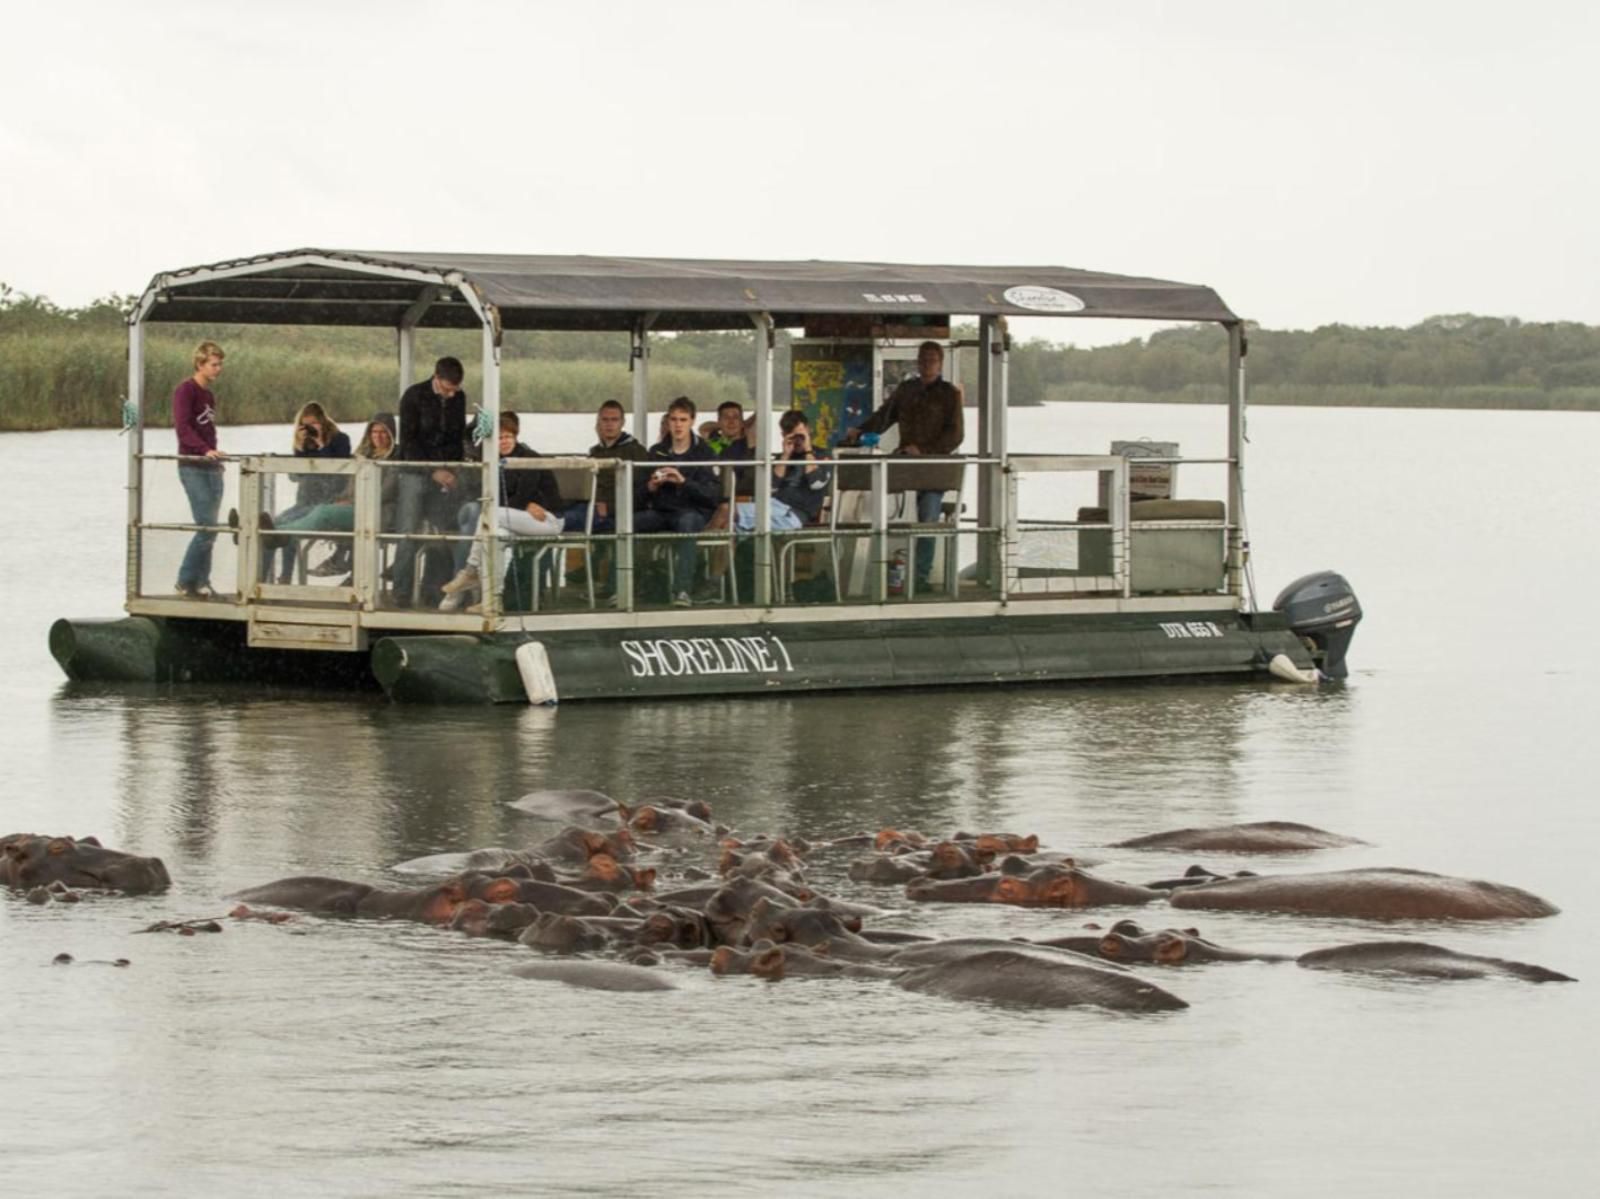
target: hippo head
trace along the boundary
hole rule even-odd
[[[662,810],[654,806],[646,805],[633,810],[627,820],[628,826],[634,830],[647,835],[659,834],[666,822],[666,817]]]
[[[1036,835],[1019,836],[1014,834],[983,834],[976,837],[973,843],[976,851],[992,856],[1008,853],[1032,854],[1038,851],[1039,841]]]
[[[848,936],[851,931],[841,917],[824,906],[782,907],[763,897],[752,908],[746,935],[749,941],[771,940],[776,943],[787,943],[810,947],[828,946],[836,938]]]
[[[644,919],[639,939],[646,944],[669,944],[683,948],[698,948],[710,942],[710,934],[704,919],[700,914],[686,909],[669,907],[652,913]]]
[[[520,897],[519,879],[509,876],[481,877],[473,880],[467,890],[472,899],[490,905],[510,903],[517,902]]]
[[[513,903],[490,905],[485,922],[485,931],[487,935],[505,936],[517,936],[541,914],[534,905],[517,902]]]
[[[880,852],[899,853],[925,847],[928,842],[924,836],[913,831],[902,831],[891,828],[883,828],[874,839],[874,848]]]
[[[170,885],[170,876],[159,858],[138,856],[103,847],[96,838],[46,837],[25,834],[0,840],[0,881],[11,887],[22,889],[59,882],[73,888],[112,890],[141,894],[165,891]]]
[[[488,924],[494,905],[477,898],[469,898],[458,907],[450,922],[450,927],[454,930],[463,932],[470,936],[488,936]]]
[[[750,973],[769,981],[780,981],[785,975],[785,955],[783,949],[767,940],[758,941],[748,952],[742,952],[727,946],[719,947],[711,956],[710,969],[716,974]]]
[[[519,938],[524,945],[564,953],[578,952],[602,948],[607,939],[580,920],[562,914],[545,912],[539,915],[524,930]]]
[[[979,852],[951,841],[943,841],[933,847],[926,872],[929,878],[947,879],[972,877],[983,873],[983,863],[993,858],[992,853],[985,857]]]
[[[620,861],[629,860],[634,856],[636,845],[635,840],[627,828],[621,828],[609,834],[592,834],[586,841],[586,848],[589,855],[606,854]]]

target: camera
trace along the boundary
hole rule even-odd
[[[300,426],[301,434],[308,440],[316,440],[320,439],[320,433],[316,426],[308,424]]]

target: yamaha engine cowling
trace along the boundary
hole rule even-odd
[[[1359,602],[1348,582],[1335,571],[1323,571],[1304,576],[1285,587],[1274,602],[1273,609],[1284,613],[1292,630],[1312,645],[1314,658],[1320,656],[1319,667],[1324,675],[1333,679],[1344,679],[1348,674],[1345,656],[1362,614]]]

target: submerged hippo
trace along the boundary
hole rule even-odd
[[[512,808],[540,818],[593,827],[615,827],[621,819],[619,804],[608,796],[593,790],[540,790],[527,793],[507,805]]]
[[[1200,828],[1185,828],[1137,837],[1113,843],[1111,848],[1162,849],[1204,852],[1244,853],[1274,853],[1297,852],[1362,845],[1366,842],[1295,822],[1265,821]]]
[[[748,973],[772,982],[789,977],[815,977],[894,978],[898,972],[881,966],[836,960],[826,954],[794,944],[777,945],[764,940],[756,942],[748,952],[723,945],[712,952],[709,965],[714,974],[723,975]]]
[[[1073,867],[1045,865],[1023,873],[1013,873],[1003,867],[1001,872],[972,878],[941,880],[920,879],[907,885],[906,897],[921,902],[987,902],[1026,906],[1081,908],[1106,905],[1143,904],[1165,897],[1162,891],[1100,878]]]
[[[1571,977],[1540,966],[1491,957],[1461,953],[1427,943],[1408,941],[1384,941],[1327,948],[1306,953],[1297,959],[1299,965],[1311,969],[1407,975],[1421,978],[1454,980],[1493,977],[1514,978],[1537,983],[1557,981],[1577,981]]]
[[[675,982],[650,968],[622,963],[579,960],[575,961],[539,961],[518,966],[511,972],[521,978],[559,982],[579,988],[620,992],[666,991],[678,989]]]
[[[1154,1012],[1187,1008],[1185,1001],[1135,975],[1024,950],[996,949],[947,962],[914,968],[901,975],[894,984],[908,990],[959,999],[984,1001],[1011,1006],[1054,1008],[1088,1005],[1123,1011]]]
[[[53,837],[24,833],[0,836],[0,883],[12,889],[29,890],[58,883],[67,888],[121,891],[132,895],[164,892],[170,885],[170,876],[160,858],[139,856],[103,847],[97,838]]]
[[[552,881],[555,876],[552,867],[546,862],[526,852],[500,847],[486,847],[473,850],[433,854],[404,861],[391,868],[397,873],[435,876],[450,876],[470,872],[501,874],[520,871],[531,877],[542,877]]]
[[[1279,911],[1310,915],[1376,919],[1454,919],[1477,920],[1536,918],[1555,914],[1559,909],[1536,895],[1504,884],[1458,878],[1409,869],[1383,868],[1294,875],[1275,875],[1223,881],[1174,891],[1170,899],[1174,908],[1255,911]]]
[[[620,814],[625,824],[641,836],[656,840],[667,838],[712,838],[716,829],[710,819],[710,810],[703,804],[695,805],[695,811],[705,811],[705,819],[685,808],[649,803],[633,809],[621,807]]]
[[[1106,933],[1074,934],[1054,938],[1024,941],[1023,944],[1063,948],[1115,963],[1150,963],[1162,965],[1196,964],[1223,961],[1288,961],[1290,955],[1238,950],[1224,947],[1204,939],[1196,928],[1147,930],[1132,920],[1119,920]]]

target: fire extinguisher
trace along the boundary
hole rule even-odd
[[[907,555],[905,549],[895,550],[888,567],[888,592],[893,595],[904,594],[906,577]]]

